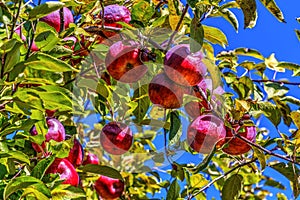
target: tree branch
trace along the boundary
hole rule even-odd
[[[187,3],[182,13],[179,21],[178,22],[176,27],[174,31],[170,37],[169,41],[168,42],[167,46],[165,50],[165,52],[167,52],[169,48],[172,43],[175,36],[178,31],[183,20],[185,15],[186,15],[186,14],[188,10],[189,6]]]
[[[284,156],[273,152],[257,144],[252,142],[244,137],[234,132],[233,133],[234,135],[248,144],[257,148],[263,151],[267,154],[280,158],[287,161],[295,164],[300,165],[300,163],[299,163],[294,160],[288,158]]]
[[[190,200],[195,197],[206,189],[208,188],[217,181],[233,172],[234,171],[244,166],[252,163],[256,161],[258,159],[256,158],[252,160],[247,162],[242,163],[236,166],[222,175],[214,179],[205,186],[203,187],[195,193],[189,196],[188,199],[189,200]]]
[[[286,81],[272,80],[251,80],[254,82],[260,82],[258,83],[265,82],[270,82],[282,84],[293,85],[300,85],[300,82],[292,82]]]

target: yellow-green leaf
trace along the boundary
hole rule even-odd
[[[210,42],[214,44],[218,44],[222,46],[223,47],[224,47],[229,44],[228,43],[226,35],[219,29],[211,26],[203,25],[204,34],[204,38]]]

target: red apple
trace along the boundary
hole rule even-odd
[[[94,164],[98,165],[99,164],[99,160],[97,156],[97,155],[94,154],[90,152],[88,152],[87,156],[86,154],[86,159],[84,160],[82,164],[85,165],[90,164]]]
[[[94,187],[97,193],[102,199],[107,200],[111,200],[119,198],[122,194],[124,190],[124,182],[118,179],[111,178],[106,176],[100,176],[100,178],[95,182]]]
[[[226,130],[226,139],[225,143],[227,143],[227,146],[222,149],[225,153],[232,155],[240,155],[248,152],[251,148],[251,146],[249,145],[244,141],[239,138],[234,136],[233,131],[236,133],[252,142],[255,142],[256,134],[256,127],[254,126],[245,126],[233,125],[233,129],[231,129],[227,127]]]
[[[114,5],[109,5],[104,7],[104,25],[110,27],[122,28],[122,25],[121,25],[116,22],[123,22],[128,24],[131,20],[131,14],[129,10],[124,6],[116,5],[118,4],[112,4]],[[107,31],[103,31],[103,34],[108,38],[109,38],[116,35],[116,33],[115,32],[106,30]],[[98,42],[101,42],[106,39],[102,37],[100,38],[99,38]],[[101,11],[97,17],[101,19],[102,15],[102,13]],[[120,37],[116,37],[119,38],[120,40]]]
[[[57,10],[40,19],[40,21],[42,21],[46,23],[55,28],[58,33],[60,30],[60,22],[61,24],[60,15],[60,10]],[[64,29],[68,28],[70,23],[73,23],[74,21],[72,11],[65,7],[63,8],[64,14]]]
[[[125,153],[129,150],[131,146],[133,141],[133,137],[132,132],[129,127],[125,124],[120,122],[110,122],[104,126],[100,134],[100,141],[102,146],[105,151],[111,154],[118,155],[124,154]]]
[[[78,186],[79,182],[80,181],[79,176],[74,167],[67,159],[63,159],[57,158],[55,160],[47,170],[46,173],[47,174],[51,173],[56,174],[56,173],[59,174],[60,178],[61,179],[65,179],[65,181],[63,181],[63,184],[69,184],[76,187]]]
[[[49,142],[50,140],[54,140],[59,142],[65,140],[65,130],[63,125],[57,119],[48,117],[46,120],[46,122],[48,127],[48,131],[46,135],[45,136],[46,140],[42,144],[41,146],[44,150],[46,146],[45,142]],[[36,152],[40,152],[43,150],[41,150],[39,145],[35,143],[32,143],[32,147],[34,148]],[[37,135],[38,133],[35,126],[33,126],[33,127],[30,132],[31,132],[31,135]]]
[[[211,114],[207,114],[209,115],[203,115],[198,117],[189,125],[187,133],[187,141],[191,148],[197,152],[205,154],[210,153],[216,143],[217,147],[221,147],[224,143],[224,142],[226,135],[226,130],[223,121],[219,118]]]
[[[138,44],[132,41],[125,42],[123,41],[119,41],[111,45],[108,52],[106,56],[105,63],[108,73],[115,79],[122,82],[127,83],[131,83],[136,82],[144,76],[148,69],[146,65],[144,65],[140,57],[141,51]]]
[[[84,152],[83,148],[80,142],[75,138],[74,139],[73,147],[70,150],[68,157],[66,159],[72,163],[74,167],[77,167],[81,165],[83,161],[84,153]],[[73,136],[68,135],[67,134],[66,139],[69,139]]]
[[[149,97],[152,103],[167,109],[173,109],[178,108],[182,105],[183,101],[183,95],[185,94],[189,94],[191,88],[182,86],[175,83],[168,78],[165,74],[166,73],[160,73],[153,78],[149,85],[148,94],[149,92]]]
[[[21,27],[19,27],[15,30],[15,34],[16,32],[20,37],[22,40],[22,41],[26,41],[26,37],[24,36],[21,30]],[[33,42],[31,47],[31,51],[38,51],[39,50],[34,41]]]
[[[175,82],[182,85],[187,86],[194,86],[200,83],[206,73],[207,69],[202,60],[204,56],[201,52],[191,53],[190,50],[189,45],[185,44],[179,44],[170,49],[166,54],[164,62],[165,71],[168,77]]]

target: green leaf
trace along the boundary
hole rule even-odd
[[[20,177],[16,177],[16,178],[11,180],[6,186],[4,190],[3,196],[4,200],[6,200],[9,196],[15,192],[19,191],[17,190],[22,190],[27,188],[35,184],[44,185],[43,182],[38,179],[35,178],[30,176],[22,176]]]
[[[266,83],[265,85],[264,83],[264,88],[268,96],[268,99],[270,99],[274,97],[281,97],[288,93],[289,92],[289,88],[285,86],[278,83]]]
[[[250,112],[254,115],[265,114],[266,117],[276,126],[278,126],[281,120],[281,115],[280,111],[275,105],[270,102],[259,102],[257,103],[252,105],[252,110],[254,111]]]
[[[133,96],[132,100],[133,102],[137,102],[138,104],[137,106],[132,113],[135,117],[134,121],[138,123],[141,122],[144,118],[149,108],[150,103],[150,99],[148,95],[148,85],[146,84],[147,85],[143,85],[135,90]]]
[[[265,183],[264,184],[264,185],[273,187],[278,188],[284,190],[286,190],[286,187],[279,182],[270,177],[267,177],[267,179]]]
[[[189,39],[191,53],[194,53],[201,50],[203,44],[204,34],[204,30],[202,24],[198,21],[200,21],[198,18],[194,17],[191,23],[190,30],[190,41]]]
[[[146,24],[149,23],[150,20],[155,12],[155,11],[154,7],[150,5],[147,1],[139,1],[138,3],[134,4],[132,8],[131,13],[132,20],[136,20],[142,22]]]
[[[236,0],[237,4],[239,5],[243,12],[244,16],[244,28],[253,28],[255,26],[257,18],[257,14],[256,1],[254,0]]]
[[[235,14],[231,11],[229,9],[223,8],[224,9],[219,9],[218,12],[215,13],[210,16],[218,16],[222,17],[230,23],[236,31],[237,32],[238,32],[239,24],[238,20]]]
[[[0,163],[0,180],[4,180],[3,179],[8,172],[7,171],[6,166]]]
[[[206,168],[210,162],[214,155],[216,151],[216,146],[214,146],[214,147],[210,153],[205,157],[201,163],[200,163],[195,167],[191,169],[188,169],[194,174],[198,173]]]
[[[239,196],[242,188],[242,182],[243,178],[242,176],[238,174],[235,174],[233,175],[225,181],[224,185],[222,189],[222,199],[226,200],[229,199],[238,199]]]
[[[207,68],[210,74],[213,86],[212,84],[212,90],[217,88],[217,87],[222,85],[221,74],[221,73],[217,65],[210,60],[206,58],[203,58],[202,61]]]
[[[190,186],[193,188],[201,188],[207,184],[208,184],[209,181],[206,179],[205,178],[202,174],[193,174],[190,178]]]
[[[59,2],[50,1],[43,4],[39,5],[35,7],[30,11],[29,12],[29,20],[35,20],[43,17],[63,7],[65,3]]]
[[[282,68],[290,70],[294,71],[293,72],[293,76],[299,76],[300,74],[300,65],[294,63],[284,62],[279,62],[277,65],[278,68]]]
[[[5,49],[5,51],[8,51],[6,55],[5,63],[4,68],[4,73],[10,72],[19,61],[20,59],[20,47],[22,44],[21,42],[16,39],[13,39],[7,42],[13,45],[10,49]],[[8,46],[4,44],[5,45],[1,46],[1,49],[5,48],[9,47]]]
[[[294,111],[290,113],[290,115],[294,123],[299,130],[300,128],[300,111]]]
[[[42,179],[45,173],[48,168],[53,162],[55,159],[55,157],[51,156],[51,157],[40,160],[33,169],[31,173],[31,176],[36,177],[34,178]]]
[[[278,6],[277,6],[275,1],[273,0],[260,0],[262,3],[270,12],[272,14],[281,22],[285,22],[283,14]]]
[[[23,193],[22,196],[23,197],[25,197],[29,195],[32,196],[32,195],[38,199],[48,200],[49,198],[41,192],[39,190],[32,188],[26,188]]]
[[[77,70],[65,62],[51,56],[40,52],[32,56],[26,61],[25,61],[24,65],[34,69],[41,70],[49,71],[54,72],[60,72],[75,71],[79,71]]]
[[[102,165],[98,165],[88,164],[89,165],[85,165],[82,170],[86,173],[93,173],[102,175],[117,179],[122,180],[123,180],[123,178],[119,171],[116,170],[116,169],[106,166]]]
[[[219,29],[211,26],[203,25],[202,25],[204,32],[204,38],[210,42],[214,44],[220,44],[224,49],[227,44],[228,46],[228,43],[226,35]]]
[[[20,161],[24,163],[30,164],[30,161],[28,156],[24,153],[20,151],[13,151],[5,153],[0,153],[0,158],[9,158]]]
[[[70,199],[82,199],[80,198],[86,199],[86,193],[80,188],[79,188],[64,184],[60,184],[51,191],[52,199],[53,200]]]
[[[300,42],[300,30],[295,29],[295,32],[298,39]]]
[[[181,121],[179,117],[179,112],[177,111],[172,111],[170,114],[170,126],[169,137],[169,141],[172,141],[177,134],[179,129],[180,129],[181,125]]]
[[[178,198],[180,194],[180,187],[177,181],[177,179],[175,179],[171,184],[167,194],[166,200],[174,200]]]
[[[248,56],[256,58],[261,60],[265,60],[264,59],[263,55],[258,52],[258,51],[254,49],[244,48],[238,48],[234,50],[234,53],[237,55]]]
[[[35,39],[35,43],[38,47],[40,49],[44,51],[48,51],[52,50],[59,41],[60,40],[57,36],[57,34],[54,28],[43,22],[39,22],[37,26],[36,36]],[[53,30],[50,29],[52,28]]]
[[[266,166],[266,158],[264,153],[259,149],[253,146],[252,147],[253,151],[254,149],[254,154],[258,159],[260,163],[261,169],[262,170],[264,170]]]

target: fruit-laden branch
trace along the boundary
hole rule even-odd
[[[300,85],[300,82],[292,82],[286,81],[272,80],[251,80],[254,82],[270,82],[282,84],[293,85]]]
[[[189,6],[187,3],[182,13],[180,18],[174,31],[170,37],[170,38],[168,42],[167,46],[165,50],[165,52],[167,52],[169,48],[172,43],[174,38],[180,27],[185,15],[186,15],[186,14],[188,10]]]
[[[256,158],[247,162],[242,163],[233,168],[222,175],[214,179],[205,186],[203,187],[193,194],[190,195],[187,199],[187,200],[191,200],[192,199],[202,192],[208,188],[217,181],[233,172],[234,171],[244,166],[252,163],[256,161],[258,159]]]
[[[257,148],[263,151],[267,154],[277,157],[290,162],[295,164],[300,165],[300,163],[296,162],[296,160],[293,160],[288,158],[284,156],[273,152],[257,144],[250,141],[244,137],[243,137],[240,135],[234,132],[233,134],[234,134],[236,138],[237,137],[242,140],[248,144]]]

